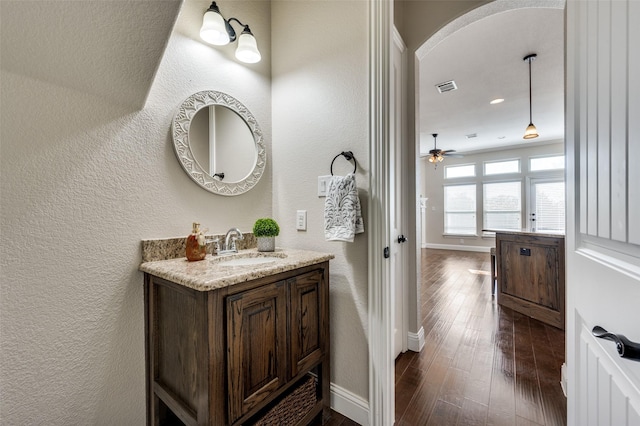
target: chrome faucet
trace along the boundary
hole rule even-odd
[[[230,228],[225,235],[225,240],[222,249],[218,251],[218,254],[222,254],[237,253],[238,251],[236,244],[236,240],[243,240],[244,237],[241,231],[237,228]]]

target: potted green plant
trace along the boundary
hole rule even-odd
[[[279,227],[276,221],[270,218],[260,218],[254,223],[253,232],[254,236],[257,238],[257,243],[258,251],[265,252],[271,252],[275,250],[275,237],[279,235]]]

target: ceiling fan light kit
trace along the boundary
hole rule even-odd
[[[529,102],[530,118],[530,122],[524,133],[523,139],[530,139],[537,138],[539,135],[535,126],[532,121],[532,94],[531,71],[531,62],[535,60],[538,54],[533,53],[528,55],[523,58],[524,61],[528,62],[529,68]]]
[[[444,158],[441,154],[435,155],[437,154],[433,154],[428,158],[429,162],[434,163],[442,162],[444,159]]]
[[[442,150],[437,148],[436,143],[437,138],[438,134],[434,132],[432,135],[434,139],[434,148],[429,151],[429,155],[428,160],[430,163],[434,163],[437,169],[437,164],[443,161],[445,156],[449,156],[462,157],[458,154],[452,154],[456,150]]]

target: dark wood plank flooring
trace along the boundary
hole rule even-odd
[[[422,266],[421,311],[426,343],[421,353],[408,352],[400,355],[396,361],[396,424],[405,426],[448,425],[566,425],[566,401],[560,386],[560,369],[564,359],[564,332],[506,308],[499,306],[491,295],[489,273],[489,253],[481,253],[422,249]]]
[[[331,410],[331,418],[322,426],[359,426],[359,424],[346,417],[341,414]],[[314,422],[312,422],[310,426],[318,426],[322,425],[321,418],[317,418]]]

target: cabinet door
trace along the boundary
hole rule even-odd
[[[325,347],[328,337],[328,319],[325,314],[328,301],[328,295],[323,270],[318,270],[289,279],[289,286],[291,305],[291,377],[295,376],[300,372],[308,370],[311,366],[319,361],[326,351]]]
[[[498,235],[496,239],[496,249],[499,269],[498,278],[499,285],[498,294],[498,302],[502,305],[564,330],[565,291],[564,280],[564,239],[560,237],[526,236],[508,236],[504,238]]]
[[[230,424],[235,421],[285,383],[286,379],[286,289],[284,280],[227,297],[227,324],[229,407]]]
[[[551,245],[541,245],[529,242],[503,242],[502,247],[503,268],[504,276],[502,287],[502,292],[513,296],[558,311],[560,302],[558,276],[559,267],[558,263],[559,255],[556,247]]]

